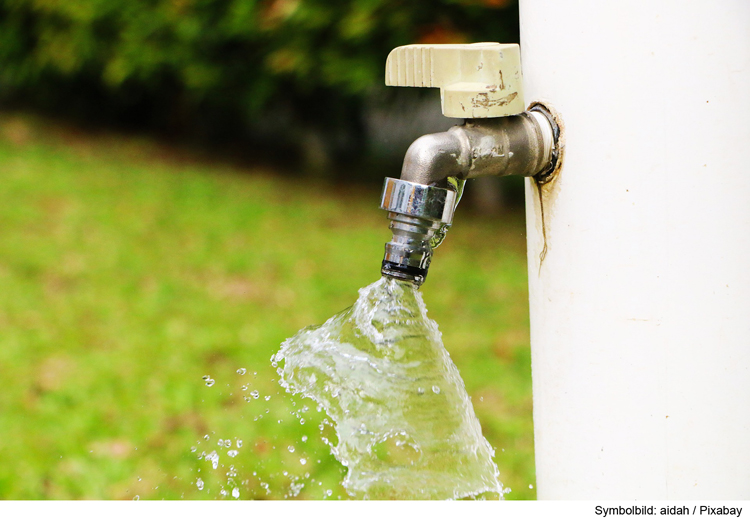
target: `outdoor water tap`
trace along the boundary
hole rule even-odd
[[[383,275],[420,285],[424,282],[434,249],[442,240],[452,220],[465,179],[478,177],[518,175],[537,178],[540,182],[553,173],[559,158],[559,129],[549,109],[539,102],[526,109],[523,97],[519,46],[515,44],[478,43],[465,45],[412,45],[396,48],[389,55],[386,65],[386,86],[440,87],[443,115],[454,118],[465,118],[465,123],[443,132],[419,137],[407,150],[400,179],[386,178],[381,199],[381,208],[387,211],[393,238],[386,245],[381,271]]]

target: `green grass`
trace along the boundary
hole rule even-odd
[[[344,471],[321,442],[314,410],[303,425],[293,412],[303,405],[279,391],[269,359],[282,341],[303,326],[319,323],[353,303],[360,288],[378,279],[383,245],[390,233],[383,213],[377,209],[379,184],[338,188],[321,181],[296,179],[264,169],[250,170],[196,161],[145,140],[79,133],[22,116],[0,115],[0,464],[0,499],[102,499],[217,498],[237,487],[241,498],[285,498],[296,479],[305,484],[297,498],[347,497],[339,484]],[[434,259],[423,296],[463,377],[488,440],[497,450],[496,460],[511,500],[534,498],[533,438],[524,233],[521,218],[486,220],[472,218],[459,210],[454,228]],[[238,457],[230,458],[219,439],[243,440]],[[221,455],[217,470],[196,455],[214,450]],[[209,388],[201,378],[206,374],[217,382]],[[205,484],[202,491],[195,484],[199,476]]]

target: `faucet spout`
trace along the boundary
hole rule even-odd
[[[421,285],[425,280],[432,256],[432,242],[437,234],[446,230],[452,224],[457,198],[456,192],[448,187],[448,178],[466,179],[487,176],[504,176],[515,175],[542,178],[552,172],[557,162],[557,140],[560,132],[551,115],[543,107],[534,106],[531,110],[518,115],[472,120],[443,132],[419,137],[407,150],[402,168],[400,180],[386,178],[380,206],[388,212],[393,239],[385,246],[385,254],[381,269],[382,274]]]
[[[556,132],[551,117],[538,106],[529,111],[517,115],[488,119],[467,120],[463,125],[454,127],[445,132],[422,136],[412,143],[406,153],[401,173],[401,180],[427,185],[440,184],[449,176],[465,179],[487,176],[537,176],[545,172],[553,162]]]
[[[413,142],[408,149],[404,159],[401,174],[401,180],[426,185],[433,185],[439,183],[449,176],[462,177],[470,170],[470,159],[471,145],[463,127],[453,127],[446,132],[424,135]]]

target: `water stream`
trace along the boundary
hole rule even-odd
[[[460,375],[444,346],[436,323],[427,317],[427,309],[416,287],[393,279],[383,278],[360,290],[356,304],[319,326],[307,327],[285,342],[271,360],[278,370],[281,385],[290,393],[314,400],[333,421],[338,439],[331,442],[332,453],[348,470],[343,484],[351,497],[365,499],[427,499],[502,498],[503,491],[493,459],[494,451],[484,437]]]

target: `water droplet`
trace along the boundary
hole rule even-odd
[[[234,457],[235,457],[240,453],[236,450],[229,450],[227,453],[228,456],[233,458]]]
[[[271,396],[269,395],[265,396],[264,399],[265,401],[269,401],[271,398]]]
[[[254,398],[252,399],[258,399],[259,397],[259,393],[256,389],[249,394]]]
[[[210,438],[208,434],[204,435],[204,440],[209,440]]]
[[[196,483],[197,488],[202,491],[204,487],[204,483],[202,479],[201,478],[197,478]]]
[[[245,375],[247,371],[245,368],[239,368],[236,372],[240,375]]]
[[[240,439],[239,438],[236,442],[236,446],[239,448],[241,448],[243,443],[244,442]]]
[[[232,491],[232,496],[236,499],[238,499],[240,495],[239,488],[235,487]]]
[[[215,380],[210,378],[206,380],[205,385],[209,387],[213,386],[215,384]]]
[[[301,464],[304,465],[308,462],[307,461],[305,458],[301,458],[300,461]]]
[[[295,447],[290,445],[289,447],[288,445],[288,450],[291,454],[292,453],[295,451]]]
[[[308,440],[308,436],[304,435],[301,438],[302,442],[306,442]]]
[[[435,394],[439,394],[440,392],[440,388],[437,386],[432,386],[432,390]]]
[[[534,489],[533,484],[529,484],[529,489],[533,489],[533,487]]]
[[[197,451],[197,447],[193,446],[192,448],[191,446],[191,453],[193,453]]]
[[[420,387],[417,388],[417,392],[419,395],[423,395],[425,392],[424,388]]]
[[[138,501],[140,500],[140,496],[138,495],[137,495],[133,497],[133,501]]]
[[[204,459],[211,462],[213,469],[217,469],[218,468],[219,456],[216,451],[212,451],[210,454],[206,455]]]
[[[249,389],[249,385],[247,384],[241,386],[242,391],[247,391]]]

